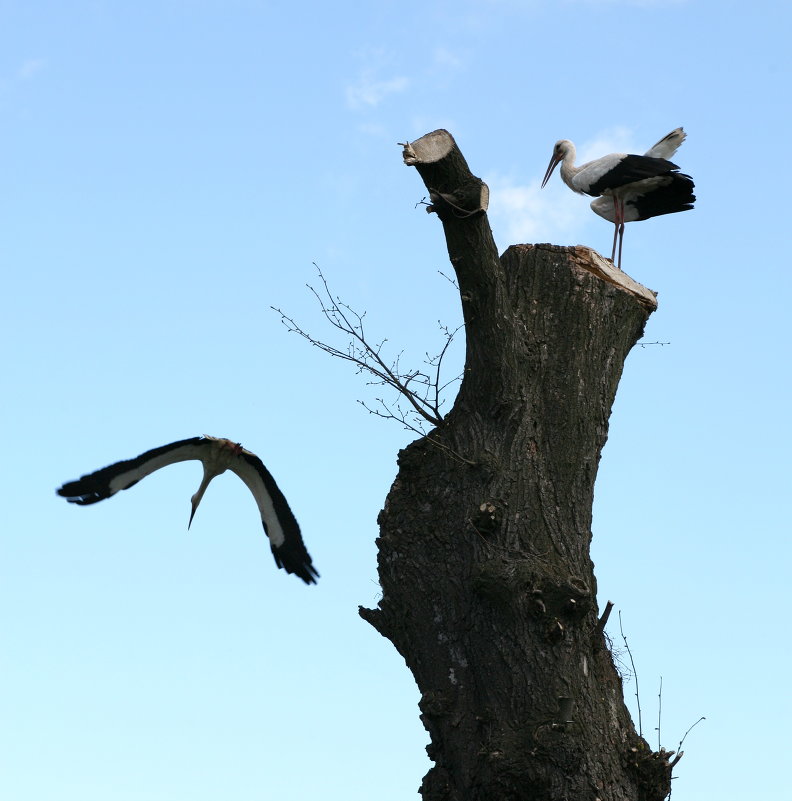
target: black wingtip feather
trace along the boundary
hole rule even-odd
[[[315,584],[320,576],[319,572],[314,567],[310,556],[304,548],[301,550],[290,549],[285,544],[277,549],[271,546],[271,550],[277,566],[283,569],[290,574],[295,574],[307,584]]]
[[[643,195],[638,196],[628,201],[628,205],[633,206],[637,214],[637,219],[642,220],[654,217],[693,209],[693,205],[696,200],[693,190],[695,185],[691,177],[684,174],[676,173],[668,177],[672,178],[669,183]]]
[[[66,499],[69,503],[73,503],[79,505],[88,505],[93,504],[110,497],[115,493],[110,490],[108,483],[103,481],[97,482],[89,480],[94,477],[89,475],[78,480],[66,483],[56,491],[57,495]]]
[[[242,450],[241,457],[254,467],[264,484],[285,537],[284,541],[277,547],[271,545],[271,550],[277,566],[288,573],[296,575],[307,584],[315,584],[320,574],[313,566],[311,557],[304,544],[299,525],[285,497],[269,471],[258,456],[248,451]],[[267,524],[262,517],[262,526],[267,534]]]

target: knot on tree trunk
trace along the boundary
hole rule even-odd
[[[671,791],[672,756],[674,752],[669,752],[662,748],[657,752],[653,752],[644,739],[639,739],[636,744],[631,746],[625,755],[624,763],[627,770],[633,777],[640,794],[641,801],[663,801]]]

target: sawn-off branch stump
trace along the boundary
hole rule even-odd
[[[661,801],[671,789],[667,752],[654,753],[637,734],[623,701],[622,686],[598,624],[595,578],[589,552],[594,481],[624,360],[656,307],[655,296],[588,248],[516,244],[499,258],[485,212],[487,187],[471,174],[451,135],[440,129],[404,147],[405,162],[416,167],[430,193],[431,209],[441,219],[461,295],[467,346],[465,371],[458,397],[443,426],[399,452],[399,472],[379,517],[378,562],[382,596],[377,608],[359,611],[402,654],[420,689],[422,720],[432,739],[426,751],[435,764],[424,778],[421,791],[425,801]]]

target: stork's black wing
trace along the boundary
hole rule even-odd
[[[628,154],[614,159],[612,166],[597,177],[593,177],[584,191],[589,195],[598,196],[609,190],[613,190],[623,186],[660,175],[666,175],[679,169],[677,165],[665,159],[645,156]],[[576,182],[583,179],[582,171],[576,178]]]
[[[269,471],[258,456],[249,451],[242,449],[238,460],[228,467],[239,476],[255,497],[261,516],[263,527],[270,541],[271,549],[277,565],[290,573],[294,573],[306,583],[315,583],[319,574],[312,564],[312,560],[304,544],[298,524],[283,494]]]
[[[148,451],[132,459],[121,461],[84,476],[77,480],[65,484],[57,490],[57,494],[78,505],[89,505],[110,497],[119,491],[130,488],[140,480],[151,473],[170,464],[191,459],[200,459],[203,440],[200,436],[175,442]]]
[[[693,193],[694,183],[690,176],[679,173],[672,173],[663,180],[662,184],[652,191],[625,198],[625,207],[629,206],[633,208],[636,220],[644,220],[649,218],[692,209],[697,196]]]

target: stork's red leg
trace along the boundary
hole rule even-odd
[[[615,264],[615,260],[617,240],[619,226],[617,221],[615,219],[614,224],[614,234],[612,252],[611,261]]]
[[[618,233],[619,242],[618,269],[621,270],[622,250],[624,227],[624,201],[620,198],[614,198],[616,226],[616,233]],[[615,253],[615,238],[614,240],[614,255]]]

